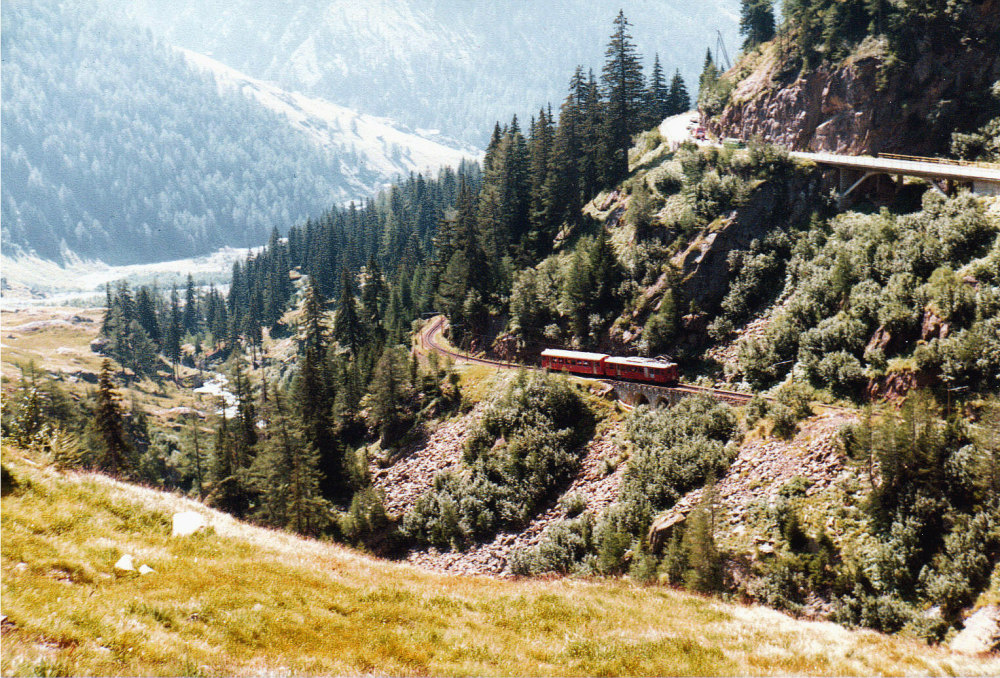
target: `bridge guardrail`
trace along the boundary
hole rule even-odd
[[[880,158],[919,162],[924,162],[938,164],[977,167],[988,169],[1000,169],[1000,163],[996,163],[981,161],[974,161],[955,159],[926,157],[889,153],[880,153],[876,156]]]

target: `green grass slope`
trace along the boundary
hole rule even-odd
[[[399,674],[483,675],[876,674],[998,674],[1000,660],[953,655],[915,641],[841,629],[833,624],[800,622],[770,610],[730,605],[657,587],[645,588],[622,582],[559,580],[506,581],[446,576],[380,561],[339,547],[253,527],[184,499],[87,474],[61,473],[13,449],[4,450],[4,463],[18,485],[2,499],[2,675],[96,675]],[[194,509],[207,516],[211,528],[191,537],[171,538],[171,514]],[[126,552],[156,570],[147,576],[115,574],[114,563]]]

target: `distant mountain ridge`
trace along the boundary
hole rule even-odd
[[[709,0],[696,4],[675,0],[555,0],[543,4],[504,0],[488,3],[453,0],[311,0],[296,2],[285,0],[179,0],[167,4],[154,0],[103,0],[108,5],[139,20],[167,42],[207,55],[257,78],[359,110],[399,120],[415,128],[431,127],[478,146],[485,146],[495,120],[509,120],[513,113],[527,117],[549,102],[558,108],[575,65],[601,70],[612,20],[621,7],[630,20],[637,48],[646,59],[647,73],[657,52],[669,75],[678,67],[693,90],[707,47],[715,48],[718,29],[731,52],[736,52],[739,0]]]
[[[137,27],[110,19],[80,4],[7,3],[2,8],[4,60],[2,90],[2,239],[4,256],[32,255],[57,262],[92,259],[111,264],[133,264],[202,255],[221,248],[263,245],[273,228],[283,230],[336,204],[368,197],[400,175],[436,169],[478,155],[476,150],[323,101],[289,93],[199,56],[184,57]]]
[[[221,88],[237,90],[272,111],[288,119],[292,126],[321,147],[340,155],[340,169],[346,179],[353,185],[359,198],[373,194],[373,186],[366,182],[366,173],[374,171],[387,178],[410,172],[435,171],[442,166],[457,167],[462,161],[480,157],[483,152],[441,135],[434,130],[412,130],[389,119],[361,113],[325,100],[306,96],[297,92],[288,92],[271,83],[255,79],[207,56],[179,48],[190,64],[214,77]],[[344,157],[350,157],[355,164],[346,163]]]

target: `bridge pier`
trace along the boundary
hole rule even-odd
[[[686,395],[668,387],[647,384],[628,382],[617,382],[611,382],[617,399],[632,407],[644,405],[656,408],[666,408],[674,405]]]

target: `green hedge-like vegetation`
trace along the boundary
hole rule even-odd
[[[617,501],[597,520],[589,513],[557,523],[546,530],[539,544],[518,554],[514,561],[514,571],[525,575],[545,572],[610,573],[621,572],[631,558],[647,557],[643,542],[646,530],[657,513],[672,506],[683,494],[702,485],[725,472],[731,460],[731,450],[726,444],[737,434],[736,420],[729,406],[708,397],[690,397],[668,410],[636,409],[626,419],[626,436],[631,454],[627,463]],[[712,536],[705,532],[692,548],[701,552],[715,553],[714,546],[706,547]]]
[[[420,497],[403,521],[403,532],[416,541],[445,548],[464,546],[476,540],[488,539],[501,529],[522,527],[533,517],[555,488],[568,479],[579,464],[580,448],[590,427],[592,417],[576,390],[563,378],[537,373],[528,374],[520,372],[497,400],[490,404],[467,441],[461,469],[442,472],[435,478],[432,490]]]
[[[817,224],[797,237],[787,263],[782,297],[787,300],[762,337],[745,339],[739,346],[739,367],[742,377],[755,388],[769,388],[794,367],[815,385],[842,396],[854,395],[867,379],[878,379],[901,366],[939,376],[952,387],[961,386],[984,390],[997,388],[1000,378],[1000,244],[996,220],[989,217],[980,201],[967,193],[950,199],[928,191],[919,212],[900,216],[884,210],[876,214],[845,213],[833,219],[826,230]],[[734,310],[734,320],[745,316],[741,310],[752,305],[762,277],[774,281],[774,275],[762,276],[770,267],[767,252],[744,254],[746,264],[737,276],[722,307]]]

